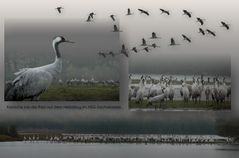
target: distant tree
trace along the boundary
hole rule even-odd
[[[12,137],[18,137],[18,134],[16,126],[12,125],[8,127],[8,131],[7,134],[8,135]]]

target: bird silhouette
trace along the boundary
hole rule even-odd
[[[149,12],[142,9],[138,9],[139,12],[148,16],[149,16]]]
[[[150,49],[148,47],[144,47],[143,49],[144,51],[149,52]]]
[[[155,32],[152,32],[152,34],[150,38],[151,39],[155,39],[159,38],[159,36],[158,38]]]
[[[155,48],[159,48],[161,46],[157,46],[156,43],[154,43],[148,46]]]
[[[169,46],[174,46],[179,45],[178,43],[177,45],[175,41],[173,37],[172,39],[171,37]]]
[[[130,50],[136,53],[138,53],[138,49],[135,47],[134,47]]]
[[[106,55],[106,54],[100,51],[99,53],[98,51],[98,55],[104,57],[105,59]]]
[[[191,43],[191,39],[185,35],[183,34],[182,33],[183,40],[185,40],[189,42],[190,43]]]
[[[133,13],[132,13],[130,8],[127,9],[127,14],[125,15],[133,15]]]
[[[202,26],[204,23],[205,19],[204,19],[197,17],[196,19],[198,20],[195,22],[199,22]]]
[[[93,12],[89,13],[89,14],[86,21],[88,22],[92,22],[94,17],[94,15],[97,15]]]
[[[202,33],[200,34],[205,35],[205,31],[201,28],[199,28],[199,33]]]
[[[228,24],[225,22],[221,21],[222,27],[225,27],[228,31],[230,29],[229,24]]]
[[[58,12],[58,13],[62,13],[62,9],[65,9],[62,7],[58,7],[56,8]]]
[[[111,14],[113,15],[110,15],[110,17],[114,22],[115,20],[115,15]]]
[[[95,15],[97,15],[93,12],[92,11],[89,15],[93,20],[94,16]]]
[[[86,22],[92,22],[92,19],[90,15],[88,15]]]
[[[191,15],[192,13],[186,10],[183,10],[183,15],[186,15],[190,18],[193,16]]]
[[[122,44],[122,47],[120,53],[126,56],[127,58],[128,56],[128,54],[124,44]]]
[[[170,12],[164,9],[160,8],[161,12],[161,14],[165,14],[170,15]]]
[[[113,32],[123,32],[120,30],[119,29],[115,24],[113,27]]]
[[[216,35],[216,33],[208,29],[206,29],[207,33],[215,37]]]
[[[147,46],[146,40],[143,38],[142,37],[142,42],[141,46]]]

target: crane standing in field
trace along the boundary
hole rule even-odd
[[[74,43],[72,42],[67,40],[63,37],[61,36],[57,36],[53,41],[53,47],[55,54],[56,57],[54,62],[50,64],[39,67],[31,68],[25,68],[21,69],[17,72],[15,74],[17,77],[13,80],[5,91],[5,101],[21,101],[25,99],[38,100],[40,95],[49,88],[54,78],[56,78],[59,73],[61,73],[62,67],[62,59],[61,55],[59,51],[59,44],[60,44],[64,42],[70,43]]]

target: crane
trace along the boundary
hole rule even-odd
[[[183,34],[182,33],[183,40],[185,40],[189,42],[190,43],[191,43],[191,39],[185,35]]]
[[[204,24],[204,20],[206,20],[198,17],[196,19],[197,21],[195,22],[199,22],[202,26]]]
[[[62,70],[62,59],[61,54],[59,50],[59,45],[62,43],[75,43],[68,40],[67,40],[62,36],[59,36],[55,37],[52,43],[55,54],[55,60],[53,63],[39,67],[31,68],[23,68],[18,71],[18,72],[14,73],[17,77],[12,81],[11,86],[6,92],[5,90],[5,100],[8,101],[21,101],[25,99],[38,100],[41,94],[45,92],[48,89],[52,82],[54,78],[56,78],[58,74],[60,74]]]
[[[149,15],[148,11],[142,9],[138,9],[139,12],[140,10],[140,13],[144,14],[148,16],[149,16]]]
[[[208,29],[206,29],[207,33],[210,34],[215,37],[216,35],[216,33]]]
[[[62,7],[58,7],[56,8],[59,14],[62,13],[62,9],[65,9]]]
[[[169,46],[172,46],[179,45],[178,43],[177,45],[175,41],[173,37],[172,39],[171,37]]]
[[[186,10],[183,10],[183,15],[187,15],[190,19],[192,17],[192,13]]]
[[[113,15],[110,15],[110,17],[114,22],[115,20],[115,15],[111,14]]]
[[[228,31],[230,29],[229,24],[228,24],[225,22],[221,21],[222,27],[225,27]]]
[[[116,26],[118,25],[114,25],[113,28],[113,32],[123,32],[121,31],[120,31],[118,27]]]
[[[170,15],[170,12],[164,9],[160,8],[161,14],[165,14]]]
[[[133,13],[132,13],[130,8],[127,9],[127,14],[125,15],[133,15]]]
[[[205,35],[205,31],[201,28],[199,28],[199,33],[202,33],[200,34]]]
[[[146,40],[143,38],[142,37],[142,42],[141,46],[147,46]]]

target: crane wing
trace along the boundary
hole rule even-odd
[[[19,75],[20,75],[28,70],[30,68],[21,68],[23,69],[19,69],[19,71],[14,73],[14,75],[18,76]]]
[[[50,85],[53,79],[53,76],[49,72],[42,70],[41,70],[34,68],[27,68],[29,69],[24,69],[18,73],[19,75],[12,83],[12,87],[8,94],[6,95],[11,95],[13,96],[8,96],[8,98],[15,98],[12,100],[23,100],[27,98],[31,98],[37,96],[38,96],[47,89]]]

